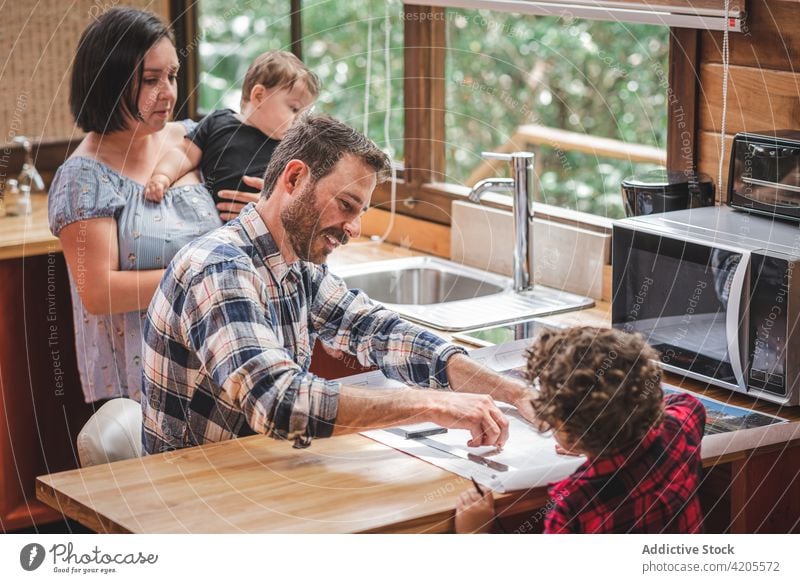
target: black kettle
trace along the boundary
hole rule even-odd
[[[621,184],[623,200],[626,216],[638,216],[704,206],[713,206],[715,202],[715,187],[709,176],[703,173],[691,174],[663,169],[658,169],[626,178]]]

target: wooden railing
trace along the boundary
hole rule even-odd
[[[628,143],[623,141],[537,125],[523,125],[518,127],[511,139],[494,151],[505,153],[524,150],[530,145],[544,145],[563,152],[580,152],[595,155],[593,156],[628,160],[632,162],[648,162],[661,165],[666,165],[666,151],[655,147]],[[504,162],[495,160],[484,160],[467,178],[466,185],[471,186],[480,180],[495,175]]]

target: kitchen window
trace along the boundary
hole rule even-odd
[[[509,151],[530,149],[536,153],[537,200],[549,204],[611,218],[624,216],[619,184],[625,177],[666,163],[667,93],[665,81],[669,44],[669,29],[664,26],[511,14],[484,10],[447,9],[446,16],[446,181],[471,187],[479,179],[508,172],[508,164],[490,164],[479,159],[481,151]]]
[[[328,0],[304,3],[300,14],[302,61],[320,77],[322,90],[313,110],[334,116],[363,131],[396,159],[403,158],[403,45],[402,6],[398,1],[386,3],[375,0]],[[201,115],[222,107],[238,110],[242,81],[249,65],[255,57],[267,50],[292,50],[291,25],[291,2],[287,0],[203,0],[199,4],[198,22],[202,37],[200,42],[199,111]]]
[[[532,149],[537,155],[537,197],[561,217],[573,209],[613,218],[623,214],[619,184],[624,177],[666,162],[669,30],[667,26],[511,14],[497,11],[415,6],[392,0],[385,2],[273,0],[203,0],[184,4],[197,10],[199,47],[197,116],[218,107],[238,107],[241,80],[252,58],[266,49],[302,50],[302,59],[321,77],[322,91],[315,110],[339,117],[370,136],[405,168],[396,192],[399,212],[437,222],[449,224],[450,202],[464,198],[466,188],[482,177],[504,175],[505,165],[480,161],[481,150]],[[391,195],[385,184],[376,191],[373,202],[385,206]],[[677,55],[691,67],[692,55]],[[672,29],[672,34],[691,34],[695,32]],[[687,97],[693,84],[684,84]]]
[[[302,14],[302,28],[303,60],[320,77],[322,91],[315,110],[329,114],[366,133],[372,139],[395,159],[401,159],[403,152],[403,29],[399,2],[385,2],[374,0],[328,0],[304,3]]]
[[[290,3],[286,0],[204,0],[197,5],[198,33],[197,37],[199,73],[197,83],[199,115],[204,115],[218,109],[228,108],[238,111],[240,107],[241,86],[248,67],[255,57],[268,50],[290,50]]]

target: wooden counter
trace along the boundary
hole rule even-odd
[[[0,260],[27,257],[46,254],[52,252],[59,252],[61,248],[59,240],[51,234],[48,221],[47,194],[33,194],[32,199],[32,214],[27,216],[10,216],[0,217]]]
[[[245,533],[266,532],[336,533],[382,531],[446,531],[457,493],[466,488],[468,481],[358,435],[315,441],[310,448],[301,450],[257,436],[40,478],[37,483],[37,497],[99,532],[198,533]]]
[[[467,480],[356,434],[315,441],[310,448],[299,450],[261,435],[37,478],[37,498],[97,532],[170,533],[256,533],[451,532],[456,499],[461,492],[473,486]],[[705,462],[706,470],[700,494],[707,513],[708,532],[786,532],[797,528],[800,498],[796,480],[800,439],[788,443],[750,450]],[[499,496],[498,506],[509,530],[538,519],[548,499],[544,487]]]
[[[60,514],[35,499],[35,475],[77,467],[74,451],[74,438],[93,410],[83,402],[75,357],[73,323],[67,270],[58,239],[50,234],[47,218],[47,197],[36,193],[32,198],[32,215],[20,217],[0,216],[0,372],[0,532],[46,523],[61,518]]]

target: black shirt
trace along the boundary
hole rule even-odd
[[[205,182],[216,203],[221,201],[217,194],[220,190],[235,190],[247,192],[259,192],[247,186],[241,180],[243,176],[252,176],[263,177],[268,164],[279,141],[268,137],[255,127],[244,124],[236,118],[234,111],[225,109],[213,112],[205,117],[186,137],[202,150],[201,168]]]

